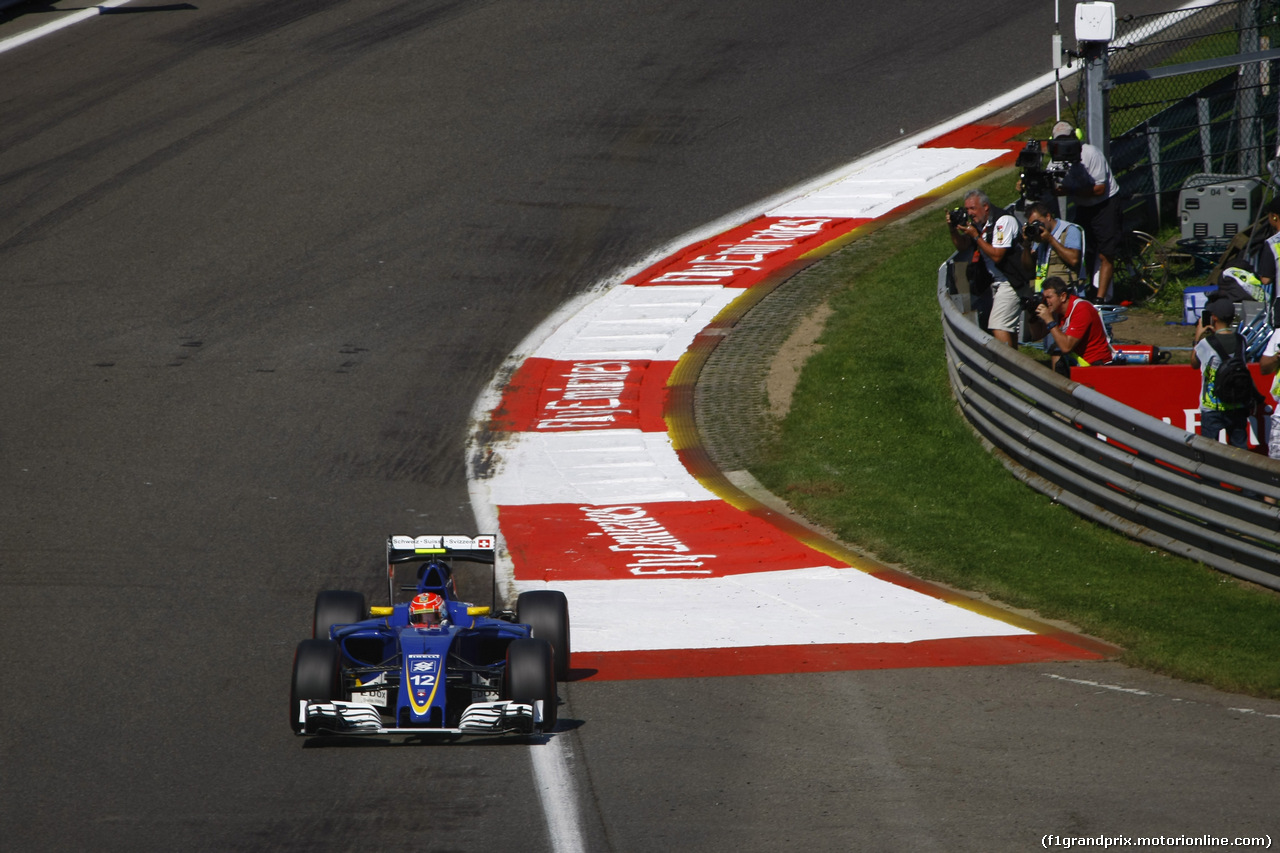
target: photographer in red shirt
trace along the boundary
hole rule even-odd
[[[1054,355],[1052,362],[1056,371],[1066,374],[1070,372],[1059,366],[1060,360],[1065,360],[1065,367],[1080,366],[1096,366],[1110,363],[1114,357],[1102,320],[1096,308],[1086,300],[1071,294],[1062,278],[1054,276],[1046,279],[1042,286],[1042,302],[1036,307],[1036,315],[1043,320],[1061,355]]]

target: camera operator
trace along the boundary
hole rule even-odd
[[[1042,302],[1036,308],[1037,316],[1044,322],[1061,354],[1053,356],[1052,365],[1056,371],[1069,376],[1069,366],[1098,366],[1111,363],[1114,356],[1101,318],[1096,308],[1086,300],[1071,294],[1065,282],[1059,277],[1051,276],[1042,283]]]
[[[1069,164],[1059,190],[1074,204],[1073,218],[1085,232],[1097,253],[1097,302],[1105,302],[1109,297],[1113,271],[1113,261],[1120,248],[1122,237],[1122,211],[1119,197],[1119,186],[1102,151],[1094,146],[1087,143],[1080,145],[1080,161]],[[1056,140],[1076,140],[1075,130],[1069,122],[1059,121],[1052,129],[1051,153]]]
[[[1023,263],[1026,268],[1034,269],[1033,290],[1038,293],[1044,281],[1051,276],[1056,276],[1071,284],[1078,280],[1083,248],[1083,231],[1078,225],[1057,218],[1047,204],[1035,201],[1026,208],[1027,222],[1023,230]]]
[[[1020,231],[1018,220],[1011,214],[994,211],[985,193],[975,190],[964,196],[964,217],[955,217],[955,211],[946,214],[950,238],[958,252],[977,252],[972,261],[981,259],[992,281],[993,301],[987,328],[997,340],[1017,348],[1017,333],[1022,307],[1017,290],[1026,284],[1026,275],[1022,267],[1022,252],[1018,246]]]

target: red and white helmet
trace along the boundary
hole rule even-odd
[[[411,624],[431,627],[438,626],[445,617],[445,600],[440,594],[432,592],[424,592],[416,595],[409,604],[409,620]]]

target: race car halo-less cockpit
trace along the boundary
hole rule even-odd
[[[389,735],[486,735],[551,731],[557,722],[557,681],[568,677],[570,644],[568,605],[563,593],[552,590],[527,591],[518,596],[515,610],[496,611],[494,606],[475,606],[458,600],[452,569],[455,560],[494,565],[496,536],[390,536],[387,542],[389,606],[368,608],[362,592],[323,590],[316,597],[312,638],[299,642],[294,658],[289,717],[296,734]]]

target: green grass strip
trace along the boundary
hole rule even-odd
[[[765,485],[805,515],[834,531],[838,536],[916,574],[1071,623],[1085,632],[1124,647],[1124,663],[1231,691],[1280,698],[1280,595],[1239,581],[1194,562],[1151,549],[1086,520],[1021,484],[984,448],[957,410],[948,381],[935,282],[938,265],[953,251],[937,210],[900,225],[890,226],[832,256],[809,273],[833,277],[840,285],[829,302],[834,311],[821,338],[822,350],[806,363],[789,413],[751,471]],[[993,199],[1012,198],[1011,176],[986,188]]]

